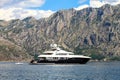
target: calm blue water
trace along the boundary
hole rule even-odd
[[[22,64],[24,65],[16,65],[13,61],[12,63],[10,62],[0,62],[0,80],[120,80],[120,62],[88,62],[87,64],[81,65],[30,65],[27,63]]]

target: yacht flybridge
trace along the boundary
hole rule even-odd
[[[84,64],[89,61],[91,57],[80,55],[74,55],[74,53],[72,52],[70,52],[63,50],[60,48],[59,47],[57,44],[52,44],[50,45],[51,49],[52,50],[46,51],[42,54],[38,56],[39,60],[35,61],[33,60],[29,63],[34,63],[32,64],[38,63],[36,64],[41,63],[47,63],[62,64],[71,64],[69,63],[76,64],[74,63],[80,64]]]

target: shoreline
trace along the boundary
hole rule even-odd
[[[0,62],[27,62],[28,63],[32,60],[30,59],[28,60],[19,60],[21,61],[17,60],[11,60],[5,61],[7,60],[3,61],[5,60],[1,61]],[[108,61],[100,60],[91,60],[87,62],[115,62],[120,60],[106,60]]]
[[[30,62],[32,60],[28,59],[30,60],[19,60],[21,61],[17,60],[9,60],[7,61],[8,60],[3,61],[5,60],[1,61],[0,62]]]

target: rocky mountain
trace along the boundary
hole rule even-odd
[[[45,50],[49,48],[50,43],[51,43],[53,39],[55,43],[60,44],[62,48],[67,49],[65,50],[73,51],[77,54],[82,54],[90,56],[94,59],[119,59],[120,61],[120,5],[114,6],[112,6],[107,4],[99,8],[91,8],[91,7],[84,9],[78,11],[78,10],[71,9],[67,10],[61,10],[55,13],[48,18],[44,18],[37,20],[36,19],[32,17],[28,17],[22,20],[17,19],[15,20],[8,21],[0,20],[0,54],[0,58],[4,56],[7,60],[6,53],[10,59],[14,59],[12,57],[16,58],[21,56],[25,58],[29,58],[29,55],[33,56],[35,53],[39,54],[43,52]],[[13,46],[14,43],[13,51],[14,49],[16,52],[7,50],[7,47],[11,46]],[[3,49],[3,46],[6,46],[6,48]],[[9,43],[13,45],[10,45],[5,43]]]
[[[9,61],[7,60],[11,61],[16,60],[14,61],[19,61],[23,59],[25,60],[29,57],[30,59],[30,57],[26,51],[27,50],[24,50],[19,46],[14,43],[12,43],[12,42],[1,37],[0,38],[0,61],[4,60],[5,61]]]

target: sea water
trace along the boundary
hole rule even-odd
[[[89,62],[86,64],[71,64],[67,65],[65,64],[44,65],[29,65],[28,63],[24,63],[20,65],[18,65],[13,62],[0,62],[0,80],[120,80],[120,62]]]

